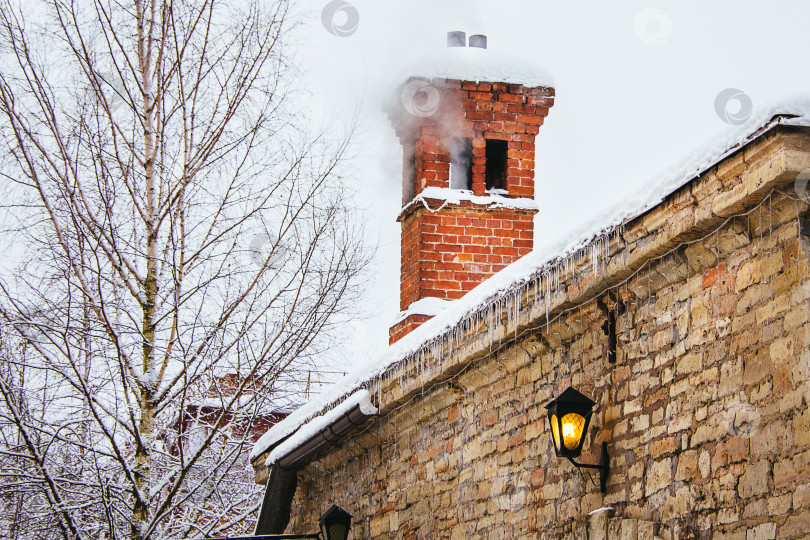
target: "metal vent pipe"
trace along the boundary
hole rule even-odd
[[[469,37],[469,47],[479,48],[483,49],[487,49],[487,36],[480,34],[476,34]]]
[[[462,31],[451,31],[447,33],[447,47],[466,47],[466,33]]]

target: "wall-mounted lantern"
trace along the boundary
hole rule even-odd
[[[325,512],[319,520],[321,533],[323,540],[346,540],[351,526],[351,515],[334,504],[330,509]]]
[[[600,463],[596,465],[579,463],[572,459],[580,456],[595,402],[569,386],[559,397],[546,404],[556,456],[566,458],[579,468],[591,468],[600,470],[600,486],[602,494],[606,492],[606,486],[609,469],[609,458],[607,450],[607,443],[603,441]]]

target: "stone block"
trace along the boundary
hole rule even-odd
[[[797,486],[792,496],[792,503],[794,510],[810,507],[810,484],[801,484],[803,485]]]
[[[795,445],[800,448],[810,446],[810,410],[805,410],[800,414],[799,414],[794,418],[792,427],[793,429],[793,440]]]
[[[717,257],[714,251],[706,246],[705,242],[697,242],[686,247],[684,253],[693,272],[700,272],[704,269],[716,266],[717,262]]]
[[[676,471],[676,480],[685,481],[691,481],[696,477],[698,470],[698,454],[696,450],[691,450],[681,454],[678,458],[678,463]]]
[[[746,540],[772,540],[776,538],[776,523],[765,523],[749,529],[746,533]]]
[[[781,365],[788,362],[791,358],[793,353],[793,340],[789,337],[784,337],[773,342],[770,347],[770,361],[775,365]]]
[[[654,540],[656,532],[656,527],[654,522],[646,521],[639,521],[637,528],[637,540]]]
[[[738,292],[742,291],[754,284],[760,282],[761,276],[760,261],[754,259],[746,262],[741,266],[737,272],[735,282],[735,290]]]
[[[769,375],[772,367],[769,348],[766,347],[759,350],[755,353],[751,353],[745,356],[744,363],[743,382],[748,385],[756,384]]]
[[[805,539],[810,537],[810,510],[790,515],[782,525],[777,528],[776,538],[781,539]]]
[[[608,508],[604,508],[591,513],[588,517],[589,525],[588,536],[588,540],[608,540],[608,525],[610,516],[613,514],[613,510]]]
[[[702,352],[696,352],[690,353],[678,360],[676,366],[676,372],[678,375],[682,375],[694,373],[700,369],[702,362]]]
[[[720,382],[718,392],[720,396],[724,396],[734,392],[738,391],[741,386],[743,377],[743,363],[741,358],[733,358],[728,358],[721,366],[720,373]]]
[[[676,448],[676,438],[673,436],[670,436],[652,441],[650,448],[650,454],[653,459],[656,459],[662,455],[672,453]]]
[[[771,463],[764,459],[748,465],[739,480],[738,487],[738,493],[741,498],[746,499],[768,492],[769,479],[771,471]]]
[[[767,501],[767,513],[771,516],[776,516],[783,515],[790,511],[792,504],[792,495],[790,494],[779,496],[771,496]]]
[[[722,435],[719,431],[716,425],[703,424],[703,425],[698,426],[693,435],[691,441],[692,446],[696,447],[710,441],[714,441]]]
[[[584,524],[575,529],[572,533],[564,537],[567,540],[588,540],[588,533],[587,528]]]
[[[767,422],[761,425],[760,417],[756,416],[751,424],[752,434],[750,445],[751,447],[751,455],[755,458],[764,456],[783,455],[787,454],[792,447],[792,441],[793,429],[780,417],[774,418]]]
[[[646,430],[650,427],[649,416],[645,414],[634,417],[631,420],[631,427],[633,432],[642,432]]]
[[[672,462],[671,458],[666,458],[658,461],[653,461],[651,465],[647,469],[645,481],[645,494],[649,496],[671,485],[672,477]]]
[[[623,519],[621,523],[620,533],[619,540],[637,540],[638,534],[638,520],[634,519]]]

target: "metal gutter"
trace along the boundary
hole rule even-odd
[[[323,449],[339,442],[357,429],[366,424],[369,419],[376,415],[376,412],[370,415],[363,412],[361,405],[356,406],[322,429],[316,434],[292,450],[276,462],[281,469],[288,470],[296,469],[305,463]]]

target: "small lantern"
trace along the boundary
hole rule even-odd
[[[333,506],[322,515],[319,521],[323,540],[346,540],[351,526],[351,515],[334,504]]]
[[[595,402],[571,387],[546,405],[548,412],[550,425],[557,457],[576,457],[580,456]]]
[[[568,458],[575,466],[582,468],[592,468],[600,470],[600,485],[602,494],[606,492],[606,485],[609,468],[609,459],[606,442],[602,442],[602,453],[599,465],[591,465],[578,463],[572,459],[580,456],[591,418],[595,402],[571,387],[569,387],[558,397],[546,405],[556,456]]]

